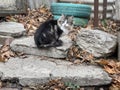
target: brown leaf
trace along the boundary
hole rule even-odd
[[[74,61],[74,64],[80,64],[82,62],[78,59]]]
[[[40,8],[40,12],[44,14],[47,12],[47,9],[43,7],[44,8]]]
[[[10,44],[14,39],[15,38],[10,38],[6,39],[4,44],[5,46],[9,46]]]
[[[116,72],[114,68],[110,68],[109,66],[104,66],[105,71],[109,73],[110,74],[115,74]]]
[[[9,45],[3,45],[1,48],[0,52],[3,53],[9,50],[9,48],[10,50]]]
[[[120,72],[120,62],[117,62],[116,65],[118,66],[116,66]]]
[[[109,63],[109,61],[107,60],[102,59],[94,62],[98,63],[100,65],[105,66],[103,65],[108,65]]]
[[[92,54],[90,54],[86,56],[86,59],[89,60],[93,60],[94,58]]]
[[[31,29],[35,31],[35,30],[38,28],[34,26],[33,25]]]
[[[54,88],[54,90],[61,90],[58,88]]]
[[[109,60],[108,66],[115,68],[117,67],[117,65],[115,61],[111,60],[110,62]]]
[[[120,88],[114,85],[113,87],[113,85],[108,89],[111,90],[120,90]]]
[[[36,23],[35,22],[35,20],[34,19],[30,19],[29,23],[32,24]]]
[[[2,81],[0,81],[0,88],[2,88],[3,84],[2,85]]]
[[[44,22],[45,20],[41,17],[38,18],[39,22]]]
[[[3,58],[0,54],[0,62],[5,62],[6,60],[4,56]]]
[[[3,52],[2,57],[3,57],[7,59],[11,58],[9,57],[14,57],[14,53],[10,51],[8,51],[4,53]]]
[[[16,55],[10,50],[10,46],[8,45],[4,45],[1,47],[0,54],[0,61],[3,62],[7,61],[10,57],[14,57]],[[8,42],[7,41],[7,43],[8,43]]]

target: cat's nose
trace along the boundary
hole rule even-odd
[[[66,24],[67,27],[70,25]]]

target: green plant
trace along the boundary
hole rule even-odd
[[[78,90],[80,87],[80,86],[69,82],[65,82],[65,86],[70,89],[74,90]]]
[[[107,27],[107,23],[106,19],[103,19],[101,22],[101,23],[103,27]]]

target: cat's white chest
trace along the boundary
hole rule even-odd
[[[67,35],[69,32],[69,30],[68,30],[63,27],[61,27],[61,30],[63,30],[63,34],[61,35]]]

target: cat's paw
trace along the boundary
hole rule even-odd
[[[59,41],[56,41],[54,45],[57,47],[58,46],[62,46],[63,44],[62,40],[57,40]]]

